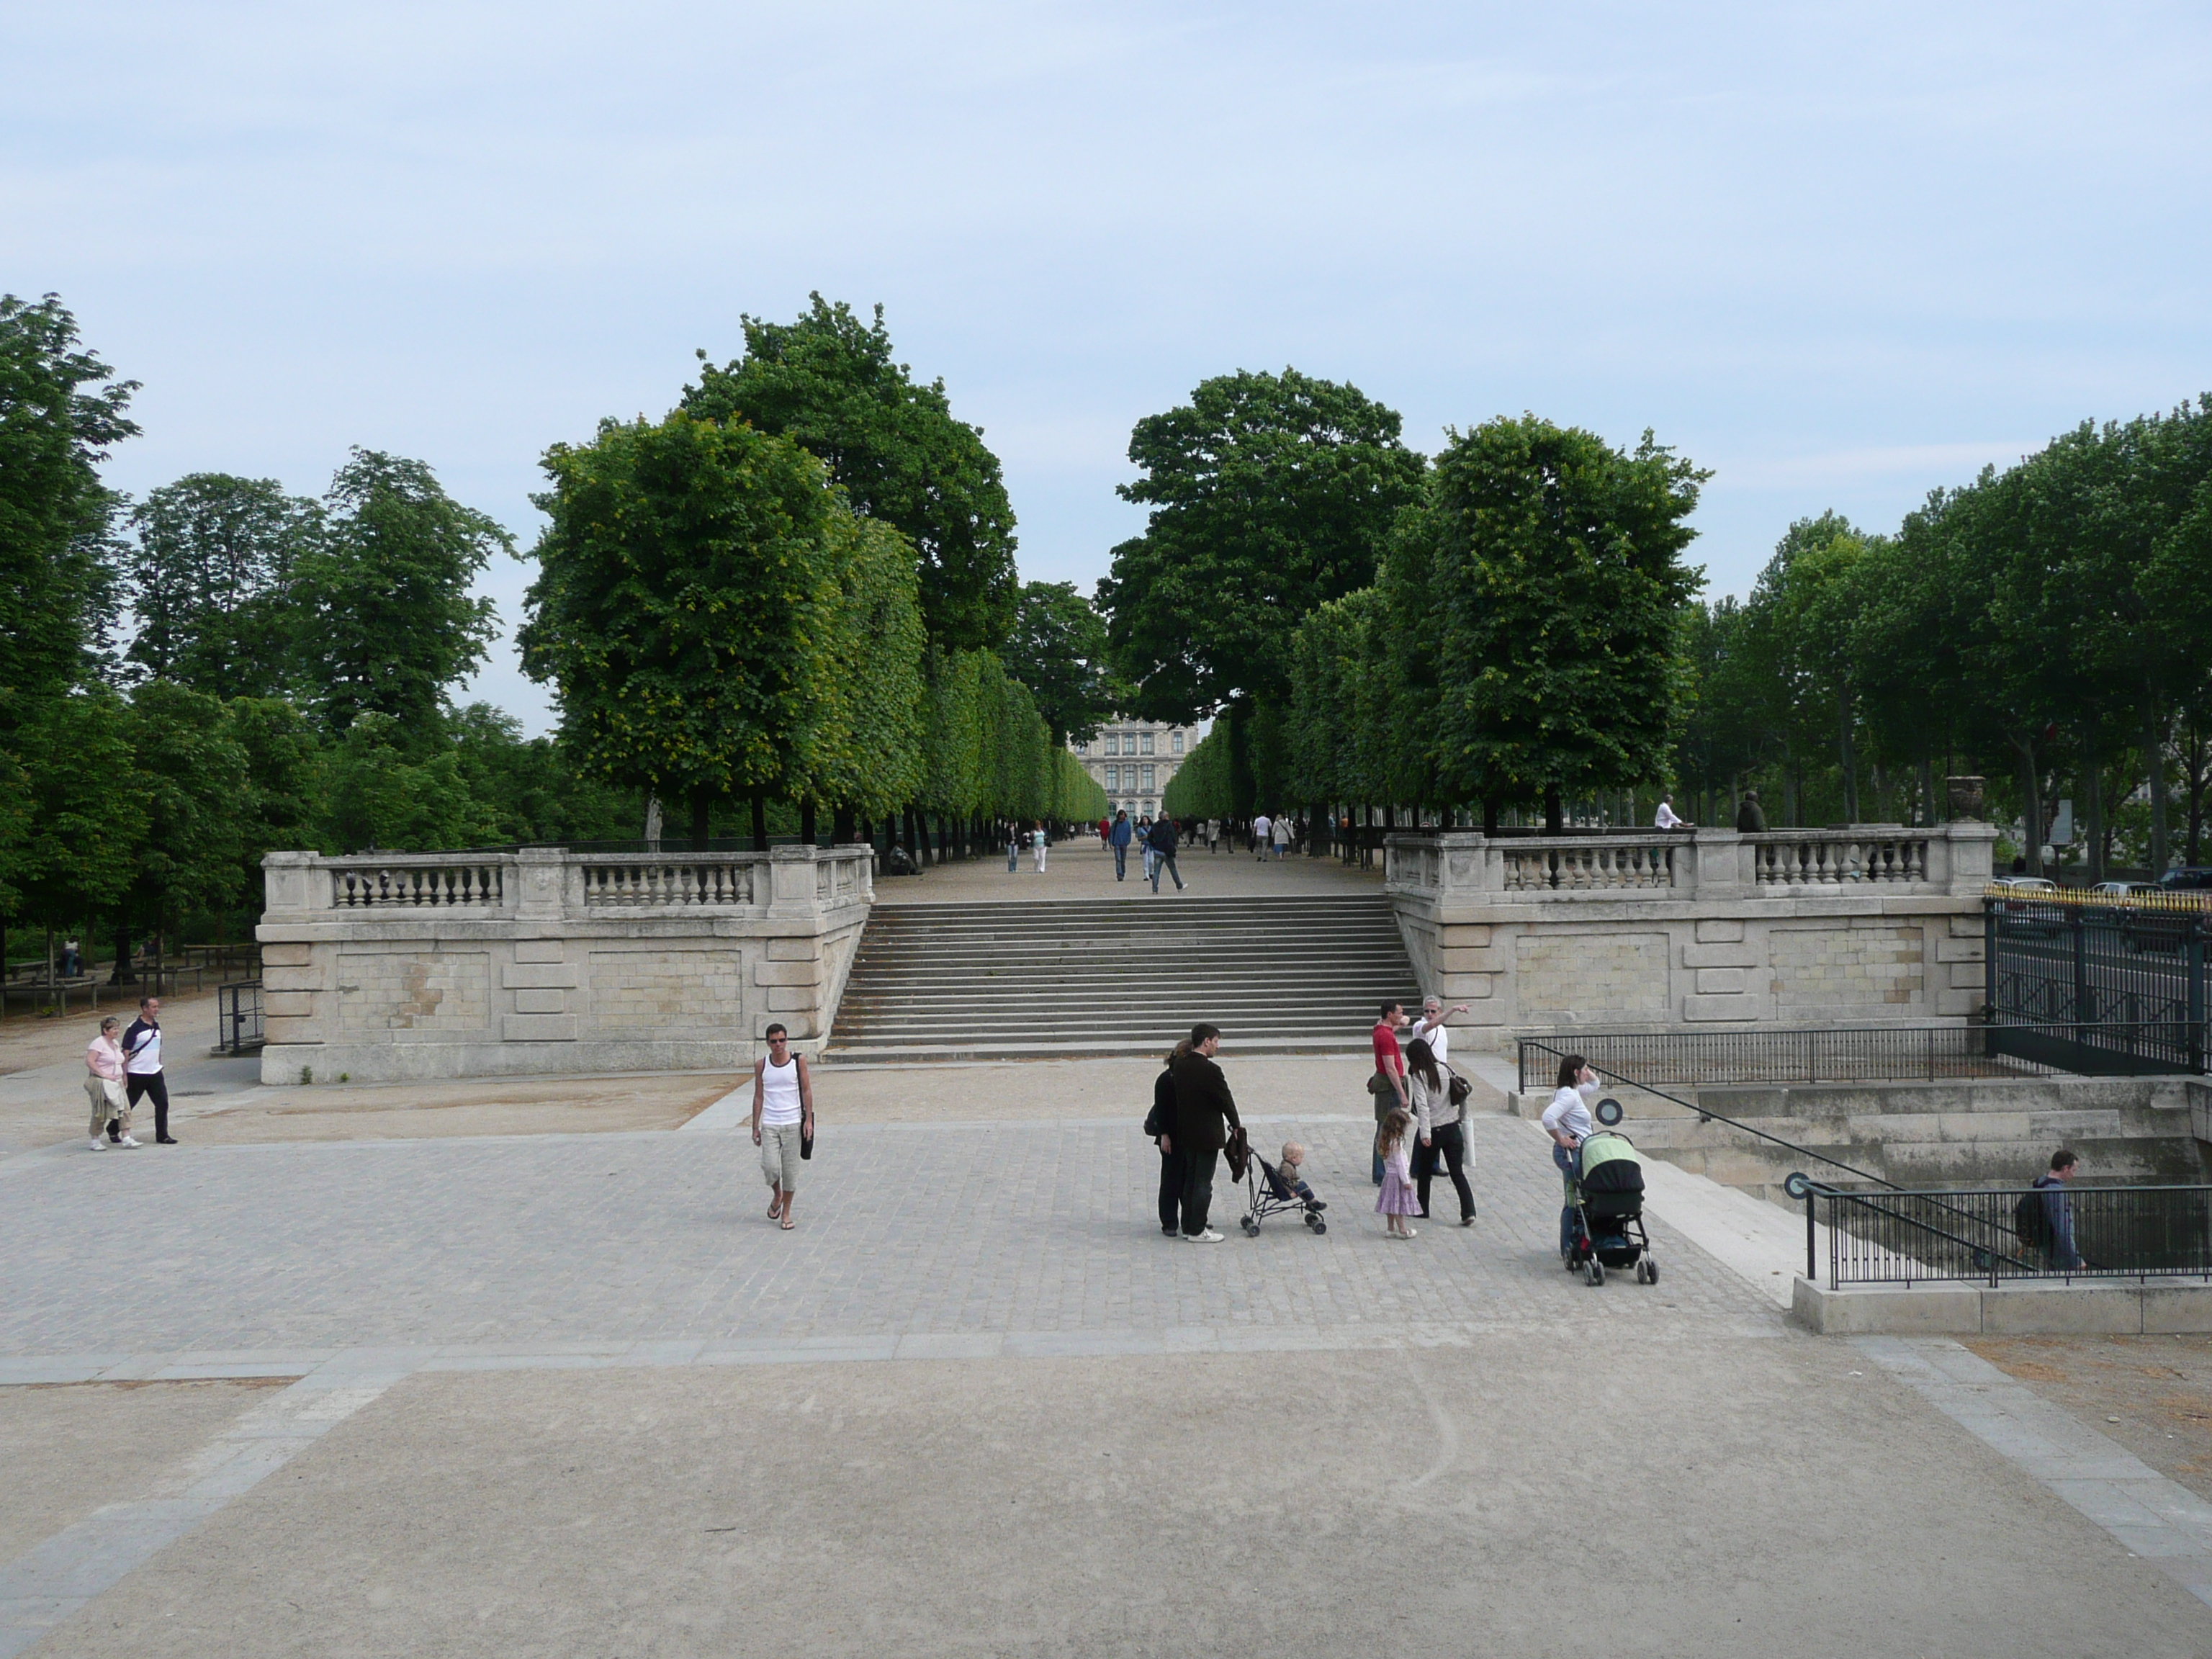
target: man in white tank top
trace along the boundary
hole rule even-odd
[[[810,1074],[804,1056],[792,1054],[786,1026],[777,1022],[766,1029],[769,1053],[756,1063],[752,1125],[753,1143],[761,1149],[763,1173],[773,1193],[768,1215],[787,1231],[794,1227],[793,1209],[804,1146],[812,1136],[813,1119]]]

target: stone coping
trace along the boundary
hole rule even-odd
[[[2143,1281],[2087,1279],[1990,1285],[1951,1282],[1826,1288],[1800,1275],[1793,1282],[1792,1316],[1816,1334],[1836,1336],[1981,1334],[1996,1335],[2172,1334],[2212,1332],[2212,1281],[2181,1279]]]

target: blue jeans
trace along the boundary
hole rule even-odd
[[[1553,1142],[1553,1162],[1562,1173],[1566,1202],[1561,1212],[1559,1250],[1563,1257],[1571,1250],[1577,1228],[1576,1198],[1576,1154],[1569,1149]]]
[[[1115,843],[1113,848],[1117,881],[1125,878],[1127,848],[1125,844]]]
[[[1151,883],[1153,892],[1158,892],[1160,874],[1164,867],[1173,878],[1176,889],[1181,890],[1184,885],[1181,878],[1173,851],[1154,854],[1152,862]]]

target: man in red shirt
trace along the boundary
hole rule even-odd
[[[1407,1108],[1407,1067],[1396,1032],[1407,1021],[1401,1004],[1395,1000],[1382,1003],[1379,1019],[1372,1032],[1376,1072],[1369,1083],[1375,1117],[1378,1125],[1393,1108]],[[1378,1149],[1373,1155],[1372,1183],[1379,1187],[1382,1178],[1382,1160]]]

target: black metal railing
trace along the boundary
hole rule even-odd
[[[2139,902],[2106,901],[2095,895],[2028,896],[1997,890],[1984,902],[1989,1023],[2010,1053],[2087,1074],[2202,1073],[2212,1054],[2207,975],[2212,949],[2212,911],[2187,896],[2159,896]]]
[[[1521,1089],[1552,1085],[1559,1057],[1580,1052],[1595,1066],[1612,1068],[1632,1084],[1787,1084],[1916,1080],[2044,1074],[2063,1069],[2062,1064],[1992,1050],[1987,1030],[1976,1025],[1893,1025],[1832,1028],[1765,1028],[1742,1030],[1555,1033],[1520,1041]]]
[[[264,1045],[263,985],[258,980],[218,986],[218,1049],[226,1054],[240,1054],[261,1048]]]
[[[1817,1278],[1816,1226],[1826,1225],[1829,1285],[1972,1281],[1990,1285],[2029,1279],[2212,1277],[2212,1186],[2081,1187],[1928,1191],[1849,1190],[1807,1182],[1802,1194],[1807,1207],[1808,1279]],[[2072,1249],[2068,1251],[2053,1207],[2055,1191],[2070,1224]]]

